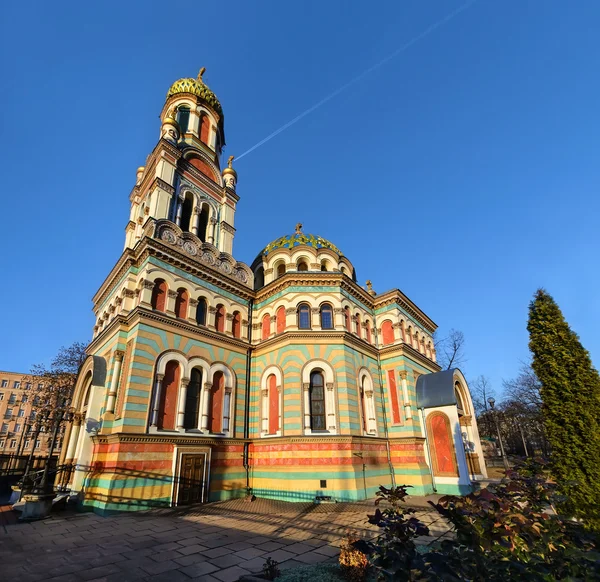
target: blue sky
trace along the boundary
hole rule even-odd
[[[354,262],[361,285],[369,278],[378,292],[398,286],[439,324],[442,334],[452,327],[463,330],[467,341],[466,376],[489,375],[495,388],[518,371],[519,361],[528,357],[526,323],[528,303],[537,286],[547,287],[594,358],[600,349],[597,263],[600,167],[598,163],[600,46],[597,41],[600,3],[593,1],[478,0],[463,12],[240,161],[234,255],[247,263],[272,239],[292,232],[296,222],[334,242]],[[169,85],[179,77],[195,76],[202,65],[208,68],[204,78],[220,99],[225,112],[226,155],[239,154],[460,6],[460,0],[381,2],[229,2],[225,3],[103,2],[34,2],[3,7],[4,31],[0,40],[3,192],[1,199],[3,223],[0,299],[0,369],[22,371],[52,356],[59,346],[90,339],[94,322],[90,299],[120,255],[135,172],[159,139],[158,117]]]

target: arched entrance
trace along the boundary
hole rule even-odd
[[[435,412],[427,416],[427,422],[428,426],[427,430],[430,441],[432,468],[435,476],[454,477],[458,477],[458,473],[456,457],[449,418],[447,415],[441,412]]]

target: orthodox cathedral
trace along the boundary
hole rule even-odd
[[[487,476],[468,386],[460,370],[439,371],[432,337],[437,325],[398,288],[376,294],[369,282],[360,287],[352,263],[336,245],[320,236],[303,232],[303,225],[264,246],[250,266],[233,257],[238,178],[231,155],[225,165],[220,158],[225,145],[224,116],[220,102],[203,80],[204,68],[197,77],[179,79],[169,88],[161,115],[160,139],[137,174],[131,194],[124,251],[93,298],[96,323],[87,358],[79,373],[73,400],[76,415],[66,434],[61,461],[72,467],[69,486],[84,506],[99,512],[124,511],[228,499],[250,495],[293,501],[344,501],[371,498],[380,485],[411,485],[411,494],[470,492],[473,482]]]

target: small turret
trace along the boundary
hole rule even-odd
[[[234,156],[230,156],[228,160],[228,166],[223,170],[222,175],[226,186],[230,188],[235,191],[237,182],[237,173],[232,167],[232,163],[234,159]]]
[[[161,138],[166,140],[174,145],[176,145],[178,141],[181,134],[180,127],[176,120],[170,116],[166,116],[162,124],[161,131]]]

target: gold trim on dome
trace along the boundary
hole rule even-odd
[[[222,118],[223,114],[221,105],[215,94],[214,94],[202,80],[201,75],[199,79],[187,78],[183,78],[178,80],[173,83],[168,92],[166,97],[167,99],[174,95],[182,93],[189,93],[201,98],[217,112]]]
[[[293,235],[281,237],[270,243],[265,247],[261,254],[266,255],[272,251],[279,248],[287,248],[291,249],[304,244],[316,248],[326,248],[331,250],[341,256],[343,256],[342,252],[331,242],[321,237],[310,234],[305,234],[297,231]]]
[[[164,119],[163,124],[169,124],[174,125],[180,132],[180,127],[178,123],[175,119],[170,116],[168,116]]]

